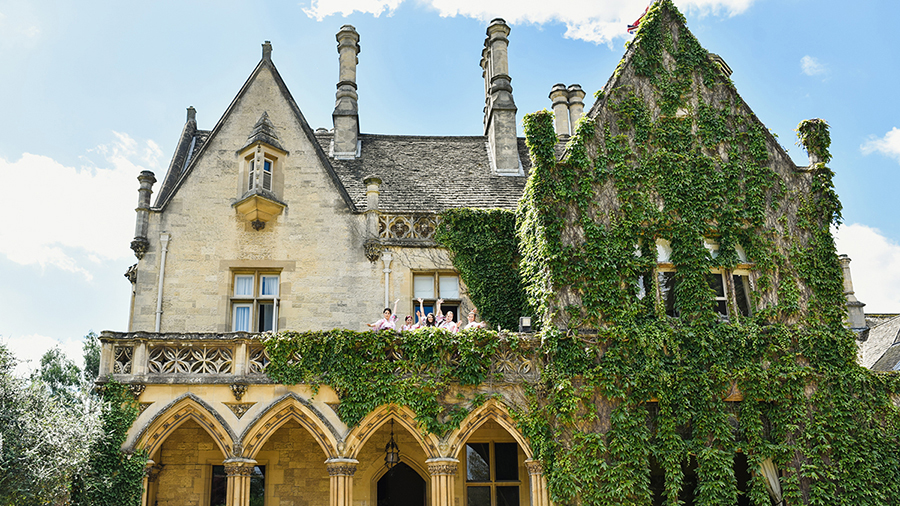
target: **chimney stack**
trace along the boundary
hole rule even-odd
[[[586,95],[579,84],[573,84],[567,87],[561,83],[557,83],[551,90],[549,97],[552,102],[552,107],[554,114],[554,124],[556,133],[559,138],[566,137],[574,134],[576,124],[583,114],[584,106],[583,100]]]
[[[504,20],[499,18],[493,20],[487,29],[481,64],[485,80],[486,102],[484,122],[484,132],[488,142],[488,147],[496,173],[500,175],[521,175],[522,171],[519,160],[516,130],[516,107],[513,99],[508,68],[508,37],[510,29]]]
[[[582,117],[584,108],[584,101],[585,93],[579,84],[573,84],[568,87],[568,104],[571,134],[574,134],[578,120]]]
[[[357,87],[356,80],[356,69],[358,62],[357,56],[360,51],[359,36],[354,27],[350,25],[344,25],[336,35],[338,46],[340,68],[336,96],[336,103],[333,115],[334,127],[333,156],[338,159],[347,159],[356,158],[358,149],[359,124]]]
[[[262,45],[262,59],[271,61],[272,46],[270,41],[265,41]]]
[[[565,85],[561,83],[557,83],[551,90],[549,97],[552,102],[552,108],[554,115],[554,124],[557,137],[570,136],[568,101],[568,93]]]

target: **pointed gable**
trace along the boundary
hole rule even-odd
[[[534,286],[544,294],[542,313],[558,317],[556,324],[601,327],[603,322],[662,309],[665,314],[714,319],[710,271],[731,275],[738,265],[764,267],[751,272],[759,308],[785,302],[791,309],[789,319],[797,318],[813,295],[806,287],[779,292],[779,282],[791,285],[804,282],[792,261],[792,252],[812,245],[815,231],[802,224],[812,222],[828,230],[824,216],[802,215],[801,198],[811,198],[817,189],[811,170],[799,169],[741,98],[727,75],[727,65],[704,49],[685,25],[685,19],[670,0],[654,2],[625,54],[559,161],[552,155],[556,139],[549,112],[526,118],[526,130],[535,166],[519,211],[531,233],[527,263],[541,281],[555,285],[552,290]],[[663,261],[671,272],[646,286],[635,286],[658,268],[654,245],[661,239],[672,246],[671,260]],[[682,295],[672,308],[665,292],[656,308],[645,294],[671,290]],[[548,244],[563,248],[578,268],[551,260],[555,255]],[[723,305],[738,289],[723,289]]]
[[[229,125],[234,114],[241,104],[251,99],[248,95],[264,73],[268,74],[274,83],[276,93],[284,102],[277,106],[279,111],[286,111],[302,132],[303,136],[307,142],[305,147],[312,151],[348,209],[355,212],[356,207],[334,170],[328,157],[320,145],[308,123],[297,105],[271,59],[271,52],[264,51],[263,57],[257,65],[225,112],[211,131],[203,133],[203,142],[198,145],[194,141],[194,148],[189,157],[184,154],[191,144],[187,131],[196,132],[196,122],[189,121],[180,140],[155,207],[164,210],[178,190],[190,176],[211,145],[215,143]],[[281,150],[288,151],[281,144],[277,133],[277,129],[269,117],[268,110],[264,109],[260,118],[252,128],[245,147],[235,146],[237,152],[258,141],[263,142]],[[179,161],[183,160],[184,168],[179,168]]]

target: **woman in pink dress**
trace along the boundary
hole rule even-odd
[[[396,309],[400,299],[397,299],[394,304],[393,310],[390,308],[385,308],[383,312],[383,318],[374,323],[368,323],[367,326],[371,327],[376,332],[387,329],[395,329],[396,315]]]

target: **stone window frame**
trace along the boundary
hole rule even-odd
[[[282,271],[278,269],[271,269],[261,268],[257,269],[247,268],[233,268],[230,272],[231,280],[229,290],[230,309],[229,313],[231,321],[230,325],[231,331],[236,332],[242,331],[254,333],[264,331],[259,329],[259,314],[261,305],[272,304],[271,331],[277,333],[282,280]],[[237,330],[237,308],[249,307],[250,324],[248,330]],[[238,277],[246,277],[252,276],[253,284],[250,295],[236,294]],[[275,295],[261,295],[263,277],[277,277],[276,289]]]
[[[263,142],[258,141],[242,149],[238,154],[240,162],[238,193],[242,195],[252,191],[265,191],[279,198],[283,188],[283,182],[279,176],[279,171],[283,170],[283,162],[288,155],[288,152]],[[261,178],[259,189],[254,183],[255,167],[261,165],[265,166],[265,162],[272,163],[267,185],[265,178]]]
[[[447,269],[432,269],[430,270],[415,270],[411,271],[412,279],[411,287],[412,295],[411,299],[413,308],[411,313],[413,316],[418,309],[418,302],[419,294],[417,294],[415,285],[416,277],[432,276],[433,280],[432,297],[421,297],[423,300],[423,306],[432,308],[432,313],[436,308],[436,301],[443,298],[442,310],[445,314],[448,307],[453,308],[455,321],[459,322],[461,321],[459,313],[462,307],[463,302],[461,281],[458,271]],[[457,291],[454,297],[444,297],[440,291],[440,276],[452,276],[456,278]]]
[[[723,321],[729,321],[737,314],[743,317],[748,317],[753,315],[752,295],[754,288],[751,275],[753,268],[753,264],[749,262],[743,248],[737,245],[738,255],[741,261],[734,269],[726,269],[721,267],[711,268],[709,274],[721,276],[723,291],[722,295],[714,295],[714,301],[716,305],[715,311]],[[675,317],[679,316],[674,305],[675,289],[678,280],[673,275],[678,271],[671,261],[671,248],[667,239],[656,238],[657,261],[653,276],[653,282],[657,302],[661,304],[666,316]],[[717,255],[718,245],[714,239],[704,238],[704,245],[714,259]],[[738,288],[735,277],[741,278],[741,284],[740,288],[744,296],[745,307],[741,307],[738,301]],[[668,280],[672,280],[670,289],[664,288]],[[719,306],[719,302],[724,302],[724,314]]]
[[[522,478],[522,468],[521,464],[523,449],[514,441],[497,441],[493,439],[485,440],[480,438],[467,440],[463,446],[462,471],[463,475],[464,493],[463,502],[464,506],[474,506],[469,504],[469,488],[490,487],[490,506],[500,506],[497,496],[497,487],[514,487],[518,489],[519,501],[520,505],[523,499],[527,500],[528,496],[522,494],[522,486],[524,482]],[[468,444],[489,444],[489,465],[490,481],[470,481],[468,475]],[[516,468],[517,480],[498,480],[496,476],[496,444],[513,444],[516,448]]]

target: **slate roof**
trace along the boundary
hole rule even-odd
[[[900,361],[900,315],[873,327],[869,330],[866,340],[860,343],[858,353],[860,365],[876,371],[891,371]]]
[[[159,207],[173,192],[179,179],[195,156],[201,149],[210,135],[210,131],[197,129],[196,121],[192,120],[186,122],[185,126],[180,137],[171,162],[164,179],[158,191],[155,207]]]
[[[379,210],[383,212],[437,212],[461,207],[514,209],[525,188],[526,176],[497,176],[492,173],[484,136],[459,137],[445,136],[412,136],[360,134],[361,149],[359,158],[347,160],[330,159],[333,168],[359,211],[367,210],[366,188],[363,182],[366,177],[373,175],[381,179]],[[530,158],[523,138],[518,140],[520,158],[527,175],[530,168]],[[331,152],[332,133],[317,132],[316,136],[325,152]]]

